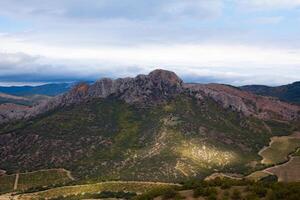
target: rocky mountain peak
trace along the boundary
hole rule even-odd
[[[183,82],[175,73],[170,71],[159,69],[158,69],[149,73],[148,77],[155,83],[159,83],[162,82],[171,86],[181,86]]]

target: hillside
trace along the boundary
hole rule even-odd
[[[65,168],[71,171],[76,179],[82,181],[117,180],[178,181],[195,176],[203,178],[217,171],[247,174],[262,167],[258,153],[264,146],[268,144],[271,137],[277,135],[287,135],[299,129],[299,120],[300,108],[271,98],[259,96],[229,86],[214,84],[205,85],[199,84],[185,84],[178,76],[172,72],[161,70],[156,70],[147,75],[140,75],[134,78],[116,79],[102,79],[91,85],[85,84],[79,84],[70,91],[54,98],[45,103],[23,110],[17,119],[11,115],[9,119],[16,122],[1,124],[0,145],[0,168],[12,173],[18,171],[30,171],[47,168]]]
[[[3,104],[13,104],[27,106],[32,106],[46,100],[49,100],[51,97],[43,95],[35,95],[23,97],[24,96],[19,96],[11,95],[3,93],[0,93],[0,105]]]
[[[255,93],[255,94],[267,96],[271,96],[279,98],[279,99],[287,102],[300,104],[300,82],[296,82],[291,84],[275,87],[271,87],[262,85],[250,85],[239,87],[243,90]]]

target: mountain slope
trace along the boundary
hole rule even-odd
[[[32,106],[36,104],[38,104],[43,101],[51,99],[51,97],[43,95],[37,95],[27,96],[25,97],[12,95],[1,93],[0,94],[0,105],[3,104],[12,104],[28,106]]]
[[[286,135],[300,128],[298,123],[300,108],[271,98],[261,97],[229,86],[217,85],[185,84],[174,73],[162,70],[157,70],[147,75],[140,75],[134,78],[119,79],[115,80],[107,79],[101,79],[92,85],[80,84],[67,93],[50,100],[48,102],[26,110],[23,117],[26,121],[15,122],[14,124],[2,124],[0,139],[0,168],[9,172],[63,167],[72,171],[78,180],[84,181],[121,179],[129,180],[175,181],[190,177],[204,177],[216,171],[247,173],[261,166],[256,162],[261,159],[257,154],[260,149],[269,142],[269,138],[275,135]]]
[[[279,98],[281,100],[288,102],[300,104],[300,82],[296,82],[291,84],[276,87],[272,87],[260,85],[250,85],[239,87],[243,90],[255,93],[255,94],[267,96],[271,96]]]

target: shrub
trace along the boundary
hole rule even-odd
[[[217,200],[217,195],[213,193],[211,194],[207,197],[207,200]]]
[[[247,196],[243,199],[246,200],[259,200],[259,197],[255,194],[250,194],[246,195]]]
[[[223,189],[230,189],[231,188],[231,184],[228,182],[226,181],[222,183],[221,188],[221,189],[225,190]]]
[[[267,191],[266,187],[265,189],[263,185],[256,185],[251,187],[250,186],[250,191],[251,191],[257,195],[257,196],[261,198],[266,196],[267,192]]]
[[[169,188],[171,189],[166,190],[163,194],[163,199],[169,199],[174,198],[179,195],[178,192],[173,189]]]
[[[194,195],[193,195],[195,198],[201,196],[207,197],[211,195],[215,195],[217,194],[217,190],[214,188],[210,187],[206,188],[199,187],[195,189],[194,190]]]
[[[234,188],[232,195],[231,196],[232,200],[240,200],[241,198],[241,194],[239,190],[235,189]]]

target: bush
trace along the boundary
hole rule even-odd
[[[207,197],[211,195],[215,195],[217,194],[217,190],[214,188],[210,187],[206,188],[199,187],[195,189],[194,190],[194,195],[193,195],[195,198],[200,196]]]
[[[259,200],[259,197],[255,194],[250,194],[246,195],[247,196],[243,199],[246,200]]]
[[[234,190],[231,196],[232,200],[240,200],[241,198],[241,194],[239,190],[235,189]]]
[[[171,189],[166,190],[163,195],[163,199],[169,199],[174,198],[179,195],[178,192],[173,189],[169,188]]]
[[[174,190],[174,188],[170,187],[166,188],[155,188],[147,192],[142,194],[135,197],[133,198],[136,200],[151,200],[156,197],[161,196],[168,195],[166,196],[171,195],[173,194],[172,190]],[[176,195],[176,197],[177,199],[179,195]]]
[[[266,196],[267,192],[267,191],[266,187],[265,189],[263,185],[255,185],[251,187],[250,186],[250,191],[251,191],[257,195],[257,196],[261,198]]]
[[[221,189],[224,189],[222,190],[226,189],[230,189],[231,188],[231,184],[230,183],[226,181],[227,182],[223,182],[221,186]]]
[[[217,200],[217,195],[213,193],[211,194],[207,197],[207,200]]]

